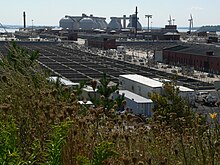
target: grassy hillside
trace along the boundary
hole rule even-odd
[[[48,83],[47,79],[48,75],[41,70],[36,61],[38,57],[38,52],[28,52],[24,49],[19,47],[15,44],[11,44],[9,53],[3,57],[0,63],[0,154],[0,164],[40,164],[89,165],[114,164],[130,165],[177,164],[220,164],[220,127],[215,114],[210,114],[211,123],[208,123],[205,117],[200,114],[194,114],[184,101],[178,97],[178,90],[171,85],[165,85],[166,95],[162,96],[153,93],[151,96],[155,103],[154,116],[149,119],[133,115],[126,112],[120,115],[116,112],[121,103],[126,104],[126,102],[114,102],[114,105],[109,106],[108,102],[112,102],[105,97],[105,91],[108,95],[112,89],[106,90],[108,81],[104,78],[103,85],[99,90],[103,92],[95,108],[82,107],[77,102],[77,100],[80,89],[72,90],[63,86],[59,82],[53,83]]]

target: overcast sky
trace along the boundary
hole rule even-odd
[[[80,15],[84,13],[88,15],[92,14],[95,16],[99,16],[106,17],[107,22],[109,22],[111,16],[116,16],[129,15],[135,13],[135,7],[138,6],[138,16],[142,25],[143,26],[147,26],[147,20],[145,17],[146,14],[152,14],[153,16],[150,22],[152,22],[152,26],[162,27],[167,23],[170,14],[175,20],[175,24],[179,26],[189,26],[189,22],[188,19],[192,13],[194,21],[194,26],[211,25],[216,25],[220,24],[220,0],[150,0],[83,0],[1,0],[0,5],[0,23],[4,24],[17,25],[22,25],[23,23],[22,16],[24,11],[26,11],[27,19],[27,23],[29,26],[32,25],[32,19],[34,25],[48,25],[59,26],[59,20],[66,15]]]

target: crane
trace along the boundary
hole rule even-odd
[[[0,23],[0,26],[4,29],[5,33],[8,33],[4,26]]]

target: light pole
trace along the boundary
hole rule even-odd
[[[149,19],[152,18],[152,15],[145,15],[145,18],[148,18],[148,33],[149,31]]]
[[[175,25],[175,19],[172,19],[173,25]]]
[[[150,37],[149,33],[150,29],[149,31],[149,19],[152,18],[152,15],[148,14],[149,15],[145,15],[145,18],[148,18],[148,30],[147,43],[148,47],[147,45],[147,54],[148,64],[149,66],[149,55],[148,50],[149,52],[148,48],[149,50],[149,35]]]
[[[31,33],[33,37],[33,19],[32,21],[32,33]]]
[[[153,22],[151,20],[151,32],[152,30],[152,26]]]

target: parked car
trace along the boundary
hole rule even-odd
[[[214,74],[209,73],[208,72],[207,77],[214,78],[215,78]]]

